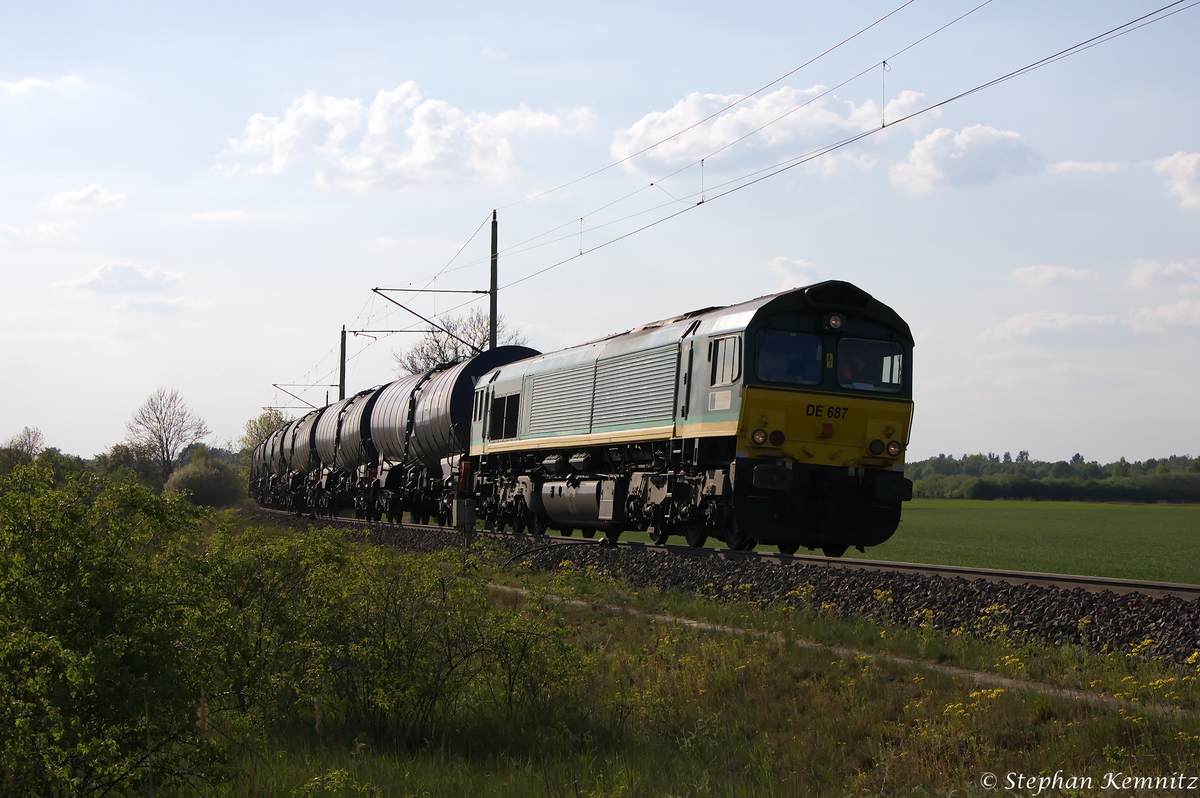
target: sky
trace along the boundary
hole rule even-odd
[[[1027,450],[1037,459],[1139,459],[1200,452],[1200,47],[1200,9],[1176,4],[1178,13],[954,101],[941,103],[1159,9],[1170,0],[804,2],[450,3],[8,3],[0,13],[0,185],[0,440],[36,425],[51,446],[88,458],[123,440],[134,410],[159,387],[176,388],[213,429],[209,444],[229,445],[264,407],[336,400],[339,330],[414,330],[423,324],[371,288],[487,289],[490,213],[499,215],[500,312],[539,350],[550,351],[698,308],[728,304],[825,279],[849,280],[895,309],[913,328],[915,417],[908,457]],[[412,333],[349,335],[348,391],[394,380],[393,352],[413,342]],[[475,293],[388,294],[425,316],[466,310]]]

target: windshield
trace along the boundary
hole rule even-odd
[[[757,365],[758,379],[771,382],[811,385],[819,384],[821,378],[821,340],[817,335],[779,330],[765,330],[759,335]]]
[[[837,356],[838,362],[837,371],[838,383],[840,387],[883,392],[899,392],[902,384],[903,349],[900,344],[885,341],[845,338],[838,342]]]

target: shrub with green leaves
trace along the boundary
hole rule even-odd
[[[192,462],[176,470],[167,481],[164,490],[168,492],[177,491],[187,491],[191,502],[200,506],[213,507],[225,507],[244,497],[242,484],[234,469],[224,462],[206,457],[196,459]]]
[[[252,530],[235,534],[219,531],[207,537],[188,564],[196,590],[189,612],[203,660],[213,729],[233,743],[257,729],[305,730],[420,746],[437,725],[487,725],[515,715],[532,718],[549,710],[558,684],[568,683],[580,664],[563,631],[536,616],[496,610],[482,582],[456,574],[459,564],[445,555],[398,555],[377,548],[348,546],[336,531],[312,531],[297,537],[280,537]]]
[[[57,490],[49,466],[22,466],[0,481],[0,778],[10,793],[48,796],[101,794],[136,789],[149,780],[153,768],[163,786],[183,771],[198,766],[199,749],[195,742],[192,668],[188,651],[177,644],[182,618],[173,586],[157,564],[159,548],[172,536],[197,525],[196,509],[179,498],[160,498],[132,478],[111,482],[84,475],[73,477]]]
[[[581,660],[564,631],[538,612],[515,613],[495,607],[482,580],[462,575],[462,561],[450,555],[407,556],[347,541],[336,531],[275,535],[257,529],[231,530],[174,492],[158,496],[129,473],[118,479],[82,474],[56,486],[52,469],[34,463],[0,479],[0,793],[38,796],[149,794],[151,785],[166,795],[204,787],[232,775],[224,763],[250,761],[268,740],[368,739],[419,748],[450,725],[484,738],[496,730],[521,736],[558,710],[557,695],[578,676]]]

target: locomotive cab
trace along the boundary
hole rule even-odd
[[[762,307],[745,329],[745,362],[732,477],[735,528],[759,541],[778,544],[785,552],[805,545],[837,557],[850,546],[878,545],[891,536],[899,522],[901,502],[911,499],[912,483],[903,476],[904,454],[908,444],[913,409],[911,383],[913,341],[907,325],[892,311],[849,283],[828,282],[782,296]],[[734,543],[742,543],[745,536],[734,533]]]

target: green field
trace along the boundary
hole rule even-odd
[[[901,523],[892,539],[861,554],[851,549],[845,557],[1057,573],[1081,574],[1195,584],[1200,584],[1200,505],[1138,505],[1055,502],[916,499],[904,505]],[[625,532],[621,540],[649,542],[646,533]],[[723,548],[724,544],[710,537],[707,546]],[[759,546],[760,551],[775,551],[775,546]],[[672,538],[672,543],[683,544],[682,538]],[[821,554],[800,549],[800,554]]]
[[[1200,505],[1129,505],[1064,502],[991,501],[920,499],[905,504],[901,524],[892,539],[860,556],[875,559],[1062,573],[1070,573],[1200,584]]]

